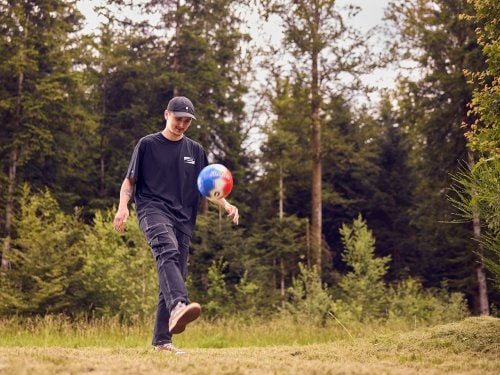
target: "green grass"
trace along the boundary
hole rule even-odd
[[[151,340],[153,321],[137,321],[126,324],[120,323],[119,319],[113,318],[96,319],[88,322],[83,320],[73,322],[64,316],[47,316],[35,318],[13,318],[0,320],[0,329],[1,345],[5,347],[20,346],[42,346],[87,347],[131,348],[143,346]],[[304,345],[342,339],[348,337],[348,333],[338,324],[332,321],[324,327],[319,328],[313,325],[299,324],[287,318],[255,321],[234,318],[212,322],[201,319],[188,327],[188,334],[175,337],[177,344],[188,347],[207,348],[220,348],[252,346],[287,345]]]
[[[202,320],[189,326],[185,333],[176,337],[176,344],[188,350],[188,356],[180,357],[151,352],[150,344],[151,322],[137,322],[123,326],[116,318],[73,323],[61,317],[48,317],[41,319],[24,320],[15,318],[0,320],[0,374],[47,374],[60,373],[83,374],[142,374],[167,373],[190,374],[415,374],[500,374],[500,318],[468,318],[460,322],[414,329],[400,325],[347,325],[343,328],[334,321],[320,328],[283,319],[266,322],[239,321],[235,319],[213,323]]]

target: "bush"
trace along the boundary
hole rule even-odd
[[[231,299],[225,280],[224,271],[228,264],[221,256],[218,261],[214,260],[208,270],[208,288],[207,292],[208,300],[204,307],[205,314],[209,317],[213,317],[223,315],[229,313],[231,309],[230,303]]]
[[[299,273],[298,277],[293,279],[292,286],[288,290],[288,301],[285,305],[284,310],[292,315],[295,320],[303,320],[313,324],[324,325],[331,307],[332,300],[327,291],[326,286],[323,286],[319,275],[315,268],[309,269],[301,263],[299,263]]]
[[[387,264],[391,257],[375,258],[375,240],[365,221],[360,216],[353,222],[352,226],[343,225],[340,231],[344,248],[342,258],[352,270],[343,277],[339,284],[341,291],[341,298],[336,300],[332,305],[332,309],[337,316],[348,320],[364,321],[382,317],[385,313],[386,299],[386,286],[383,279],[388,269]]]
[[[135,214],[131,211],[131,216],[127,222],[127,229],[124,235],[120,235],[113,227],[114,209],[103,212],[97,212],[93,223],[92,230],[86,234],[84,243],[81,248],[82,257],[84,261],[83,274],[82,278],[86,294],[82,302],[86,304],[86,311],[98,315],[130,317],[137,315],[142,316],[152,314],[156,307],[159,290],[155,268],[155,262],[148,245],[141,231]]]
[[[432,324],[452,322],[465,318],[468,314],[468,310],[466,301],[463,295],[459,293],[449,293],[443,288],[434,292],[424,290],[420,282],[414,279],[409,278],[390,288],[388,295],[388,316],[389,320],[401,320],[410,323],[414,322],[414,324],[421,323]]]
[[[9,257],[13,268],[6,272],[0,273],[0,314],[23,314],[72,313],[78,310],[82,291],[82,260],[79,250],[84,232],[84,227],[76,214],[72,216],[64,214],[60,209],[58,203],[47,190],[34,195],[26,185],[22,191],[20,202],[21,211],[14,221],[17,232]]]

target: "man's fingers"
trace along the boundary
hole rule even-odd
[[[228,215],[231,219],[232,218],[233,223],[238,224],[239,220],[239,214],[238,210],[235,206],[231,205],[230,206],[228,210]]]
[[[121,218],[123,217],[117,216],[116,216],[114,220],[114,229],[121,233],[124,233],[124,226],[127,220],[127,217]]]

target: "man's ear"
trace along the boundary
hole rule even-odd
[[[168,117],[168,110],[165,110],[164,113],[164,117],[166,121]]]

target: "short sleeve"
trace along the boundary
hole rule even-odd
[[[136,182],[138,178],[139,174],[139,169],[142,152],[141,148],[142,140],[137,143],[137,144],[132,155],[127,172],[126,177]]]

